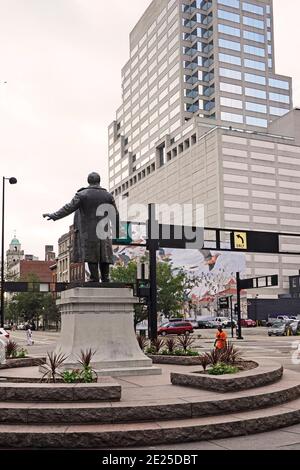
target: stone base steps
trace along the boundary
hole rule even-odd
[[[214,417],[205,417],[188,419],[176,421],[155,421],[147,423],[81,425],[55,425],[51,426],[43,425],[0,425],[0,448],[67,449],[94,449],[119,447],[148,446],[160,444],[167,444],[226,438],[264,432],[300,423],[300,398],[286,405],[276,406],[267,409],[236,413]]]

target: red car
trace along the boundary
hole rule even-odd
[[[249,328],[258,326],[257,325],[257,324],[254,320],[250,319],[242,319],[241,322],[241,326],[244,327]]]
[[[193,333],[193,327],[191,323],[183,321],[180,321],[176,322],[172,322],[162,325],[158,330],[158,335],[166,336],[167,335],[188,335]]]

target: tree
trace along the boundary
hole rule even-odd
[[[53,297],[51,294],[36,292],[33,291],[29,292],[22,292],[14,295],[8,303],[6,311],[6,318],[15,323],[22,321],[27,321],[31,322],[35,320],[38,325],[40,319],[42,318],[44,326],[48,325],[49,321],[55,321],[57,325],[59,318],[59,310]],[[29,283],[37,283],[40,281],[35,274],[29,274],[25,280]]]
[[[162,262],[164,263],[158,263],[157,268],[157,284],[158,292],[157,305],[158,309],[165,317],[169,318],[178,314],[182,308],[184,303],[184,293],[186,278],[184,271],[179,271],[178,273],[174,272],[170,263]]]
[[[184,303],[184,293],[186,286],[186,275],[182,270],[178,273],[174,272],[170,263],[164,262],[159,262],[157,265],[157,284],[158,294],[157,298],[158,304],[158,310],[168,318],[179,313]],[[114,266],[111,271],[111,278],[113,282],[131,283],[136,283],[137,265],[136,261],[131,261],[126,265],[122,265]],[[135,324],[139,323],[147,318],[147,310],[144,304],[139,304],[135,306]]]

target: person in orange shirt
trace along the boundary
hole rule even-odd
[[[216,338],[215,342],[214,347],[219,350],[225,349],[227,345],[227,333],[224,331],[223,330],[222,326],[220,325],[216,334]]]

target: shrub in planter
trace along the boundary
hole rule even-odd
[[[199,357],[200,363],[204,371],[205,372],[207,368],[211,363],[210,364],[210,359],[208,355],[206,354],[204,354]]]
[[[20,350],[19,348],[15,357],[19,359],[22,359],[27,357],[28,355],[28,351],[26,349],[22,348],[20,348]]]
[[[215,365],[210,369],[208,371],[209,375],[218,375],[233,374],[238,372],[239,370],[238,368],[231,365],[226,364],[222,363],[219,363]]]
[[[137,340],[140,347],[143,352],[144,352],[148,344],[148,341],[146,337],[142,335],[137,335]]]
[[[189,349],[190,349],[193,344],[195,343],[195,339],[187,335],[182,335],[178,337],[177,343],[185,352]]]
[[[164,339],[158,337],[158,338],[155,339],[151,341],[151,350],[154,351],[154,354],[158,355],[162,349],[164,345]]]
[[[176,347],[177,342],[175,338],[171,337],[170,337],[166,339],[165,344],[167,348],[169,355],[173,355]]]
[[[182,349],[177,349],[174,351],[174,355],[184,357],[188,356],[189,357],[197,357],[199,356],[198,352],[194,351],[190,349],[188,349],[185,351]]]
[[[234,364],[237,362],[242,360],[241,353],[240,349],[235,348],[233,344],[229,343],[228,343],[225,348],[221,350],[220,357],[220,362],[227,364]]]
[[[11,340],[9,340],[6,344],[5,349],[6,359],[15,358],[17,354],[19,348],[17,343],[15,341]]]
[[[42,382],[46,377],[48,382],[51,382],[56,383],[57,376],[58,376],[62,377],[60,373],[58,373],[58,369],[60,368],[67,358],[68,356],[65,355],[60,352],[56,353],[54,352],[48,353],[50,352],[47,353],[49,364],[45,364],[46,371],[42,377],[40,382]]]

